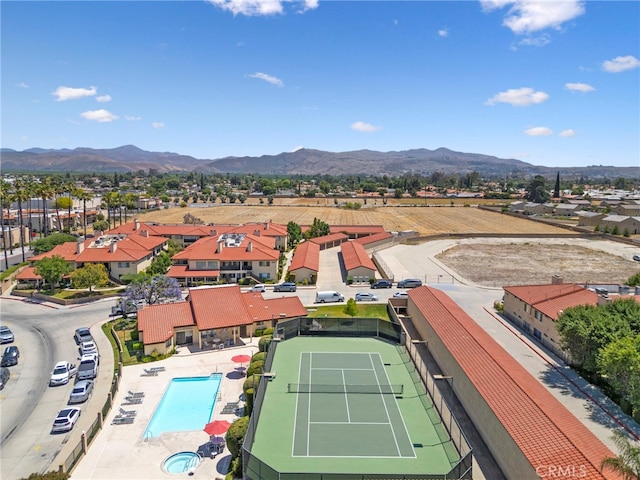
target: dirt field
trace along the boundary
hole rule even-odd
[[[537,243],[494,243],[481,241],[477,243],[458,245],[435,257],[464,278],[478,284],[491,287],[509,285],[534,284],[549,284],[554,273],[560,275],[564,282],[614,284],[622,284],[632,275],[640,270],[640,266],[619,256],[575,245],[543,242]]]
[[[358,210],[351,210],[329,206],[307,206],[276,204],[270,206],[264,205],[218,205],[199,208],[188,207],[184,208],[177,207],[138,215],[139,221],[152,221],[166,223],[182,223],[185,214],[190,213],[206,223],[229,224],[271,221],[275,223],[286,224],[291,220],[301,225],[310,225],[316,217],[332,225],[383,225],[387,231],[399,231],[414,230],[423,235],[429,235],[443,233],[511,233],[520,234],[524,233],[537,234],[569,233],[565,230],[524,219],[510,217],[472,207],[435,207],[414,207],[408,206],[364,207]]]

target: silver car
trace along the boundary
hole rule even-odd
[[[93,381],[89,380],[81,380],[76,383],[70,395],[68,403],[70,404],[75,403],[80,403],[84,402],[88,399],[92,392],[93,388]]]
[[[355,300],[358,301],[378,301],[378,296],[372,293],[368,292],[357,292],[355,296]]]
[[[14,335],[12,331],[6,326],[2,325],[1,327],[0,325],[0,343],[4,344],[5,343],[10,343],[14,341]]]
[[[81,410],[77,408],[68,408],[60,411],[54,421],[52,426],[51,433],[66,432],[71,430],[74,426],[80,416]]]

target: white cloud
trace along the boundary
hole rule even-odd
[[[588,84],[580,83],[565,83],[565,88],[571,91],[576,91],[585,93],[593,91],[595,91],[594,87]]]
[[[250,76],[248,77],[260,79],[267,82],[277,86],[279,87],[283,87],[284,85],[282,81],[278,78],[264,73],[258,72],[257,72],[253,74],[248,75]]]
[[[377,131],[382,129],[382,127],[375,126],[371,124],[359,121],[352,123],[350,127],[353,130],[357,131],[370,133],[371,132]]]
[[[537,36],[529,36],[524,38],[518,42],[518,45],[537,47],[541,47],[547,45],[551,40],[548,34],[545,33]]]
[[[98,96],[96,97],[96,101],[102,103],[110,102],[112,99],[110,95],[101,95],[103,96]]]
[[[126,115],[124,116],[125,120],[130,121],[140,121],[141,119],[141,117],[139,116],[134,116]]]
[[[576,132],[572,129],[562,130],[558,135],[561,137],[572,137],[576,136]]]
[[[448,29],[440,29],[438,32],[438,36],[442,37],[446,37],[450,34],[449,33]]]
[[[56,101],[63,101],[85,97],[90,96],[95,96],[97,92],[97,88],[93,86],[89,88],[76,88],[60,86],[51,94],[56,97]]]
[[[549,28],[559,29],[562,24],[585,13],[584,0],[479,0],[485,11],[497,10],[508,6],[509,10],[502,23],[509,28],[516,34],[527,34]]]
[[[17,84],[18,87],[23,88],[29,88],[29,85],[24,82],[21,82]]]
[[[640,67],[640,61],[635,57],[631,55],[626,56],[619,56],[611,60],[604,61],[602,65],[603,70],[612,73],[618,73],[624,71],[629,70]]]
[[[81,114],[82,117],[88,120],[100,122],[100,123],[111,122],[119,118],[110,112],[103,109],[98,109],[100,110],[86,111]]]
[[[547,93],[539,91],[535,92],[532,88],[524,87],[517,89],[510,89],[504,92],[500,92],[485,102],[486,105],[494,105],[497,103],[508,103],[514,106],[520,107],[521,106],[528,106],[532,104],[537,104],[545,101],[550,97]]]
[[[296,11],[301,13],[318,7],[318,0],[206,0],[211,4],[224,10],[229,11],[236,15],[240,14],[250,16],[256,16],[282,14],[284,11],[284,4],[291,4]]]
[[[156,129],[160,129],[165,127],[165,124],[161,122],[152,122],[152,127]]]
[[[529,136],[548,136],[553,134],[552,130],[546,127],[533,127],[524,131],[525,134]]]

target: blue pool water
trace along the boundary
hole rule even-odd
[[[156,437],[165,432],[200,430],[209,422],[211,417],[222,378],[222,374],[213,374],[208,377],[173,378],[154,413],[144,433],[144,438]]]
[[[196,468],[200,462],[200,457],[197,453],[191,452],[180,452],[168,457],[163,463],[163,467],[166,472],[172,474],[177,474],[186,473],[190,470]]]

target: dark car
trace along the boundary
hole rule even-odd
[[[293,282],[285,282],[281,284],[279,284],[274,286],[274,292],[296,292],[297,287],[295,283]]]
[[[5,367],[17,365],[20,354],[18,348],[15,346],[10,346],[5,349],[3,354],[2,359],[0,363],[0,366]]]
[[[634,261],[636,261],[640,262],[640,255],[635,255],[632,257]]]
[[[76,330],[74,336],[75,340],[78,345],[82,344],[83,342],[92,341],[93,341],[93,339],[91,334],[89,328],[85,327],[81,327],[77,329]]]
[[[422,281],[418,279],[405,279],[398,282],[397,286],[404,289],[409,288],[416,288],[422,286]]]
[[[0,371],[0,390],[2,390],[5,386],[9,380],[10,376],[10,372],[9,369],[5,368],[1,368]]]
[[[392,288],[392,283],[390,280],[382,279],[374,282],[371,286],[371,288],[375,289],[382,288]]]

